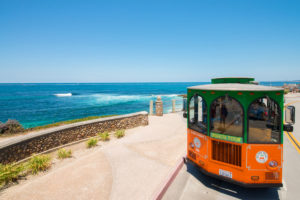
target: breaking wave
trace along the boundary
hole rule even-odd
[[[108,94],[93,94],[91,95],[79,95],[75,97],[81,100],[80,101],[80,102],[92,105],[96,105],[105,106],[118,104],[129,103],[133,103],[131,104],[137,103],[141,103],[148,104],[150,100],[156,101],[157,96],[161,96],[162,100],[165,101],[170,101],[171,103],[171,99],[182,99],[182,98],[175,94],[167,95],[128,95]]]
[[[53,94],[58,97],[63,97],[72,96],[72,93],[59,93],[57,94]]]

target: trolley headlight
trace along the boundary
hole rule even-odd
[[[259,180],[259,176],[251,176],[251,179],[254,181],[258,181]]]
[[[270,161],[269,164],[270,167],[274,168],[278,166],[278,163],[275,161]]]

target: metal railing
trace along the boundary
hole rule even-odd
[[[160,110],[159,113],[168,113],[183,112],[181,111],[186,112],[187,110],[187,100],[188,99],[184,98],[182,100],[182,104],[177,102],[181,101],[181,100],[171,99],[173,100],[165,101],[163,102],[163,106],[157,106],[157,103],[162,104],[162,103],[160,100],[159,102],[157,101],[150,100],[149,105],[149,115],[152,115],[157,114],[157,110],[155,109],[163,109],[163,110]],[[166,107],[170,108],[170,103],[171,105],[171,110],[168,112],[163,112],[163,111]],[[181,107],[179,110],[178,107]]]

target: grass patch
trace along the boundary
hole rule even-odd
[[[284,89],[284,94],[287,94],[291,91],[289,89]]]
[[[125,136],[125,130],[123,129],[121,130],[117,130],[115,133],[115,137],[120,138]]]
[[[48,155],[35,155],[27,162],[27,166],[28,170],[30,170],[32,174],[37,174],[38,172],[47,170],[51,165],[51,157]]]
[[[96,138],[90,138],[86,143],[87,148],[90,148],[96,146],[98,142],[98,139]]]
[[[98,135],[102,141],[106,141],[110,140],[110,137],[109,132],[105,131],[106,132],[100,133]]]
[[[74,123],[79,122],[91,120],[96,119],[109,117],[116,116],[118,115],[106,115],[104,116],[91,116],[83,118],[71,120],[63,121],[50,124],[39,126],[31,128],[24,129],[19,131],[13,134],[22,134],[33,131],[36,131],[49,128],[65,125]],[[1,137],[7,137],[11,136],[11,133],[3,133],[5,132],[0,130],[0,138]],[[4,124],[0,122],[0,129],[3,125]],[[2,131],[2,135],[1,133]]]
[[[71,150],[67,150],[63,148],[61,149],[59,149],[57,153],[57,157],[60,159],[63,159],[72,157],[72,151]]]
[[[17,181],[21,176],[24,176],[31,172],[32,174],[36,174],[41,171],[45,171],[47,169],[51,166],[51,157],[48,155],[33,155],[33,156],[30,160],[25,163],[17,164],[13,163],[4,165],[0,164],[0,188],[11,182]]]
[[[181,95],[176,95],[184,98],[187,98],[187,94],[179,94]]]
[[[0,164],[0,187],[1,187],[9,183],[9,182],[16,181],[20,176],[25,174],[25,166],[22,164],[14,165],[16,164],[10,164],[4,165]]]
[[[27,130],[32,131],[48,128],[55,127],[59,126],[64,125],[80,122],[85,121],[96,119],[109,117],[113,116],[117,116],[115,115],[108,115],[104,116],[91,116],[83,118],[76,119],[64,121],[58,122],[51,124],[40,126],[39,126],[32,128],[27,129]]]

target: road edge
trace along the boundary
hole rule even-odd
[[[159,186],[159,187],[156,191],[151,199],[156,200],[161,200],[164,195],[169,187],[172,183],[176,177],[179,172],[182,168],[184,164],[184,157],[182,157],[177,163],[176,165],[164,180]]]

